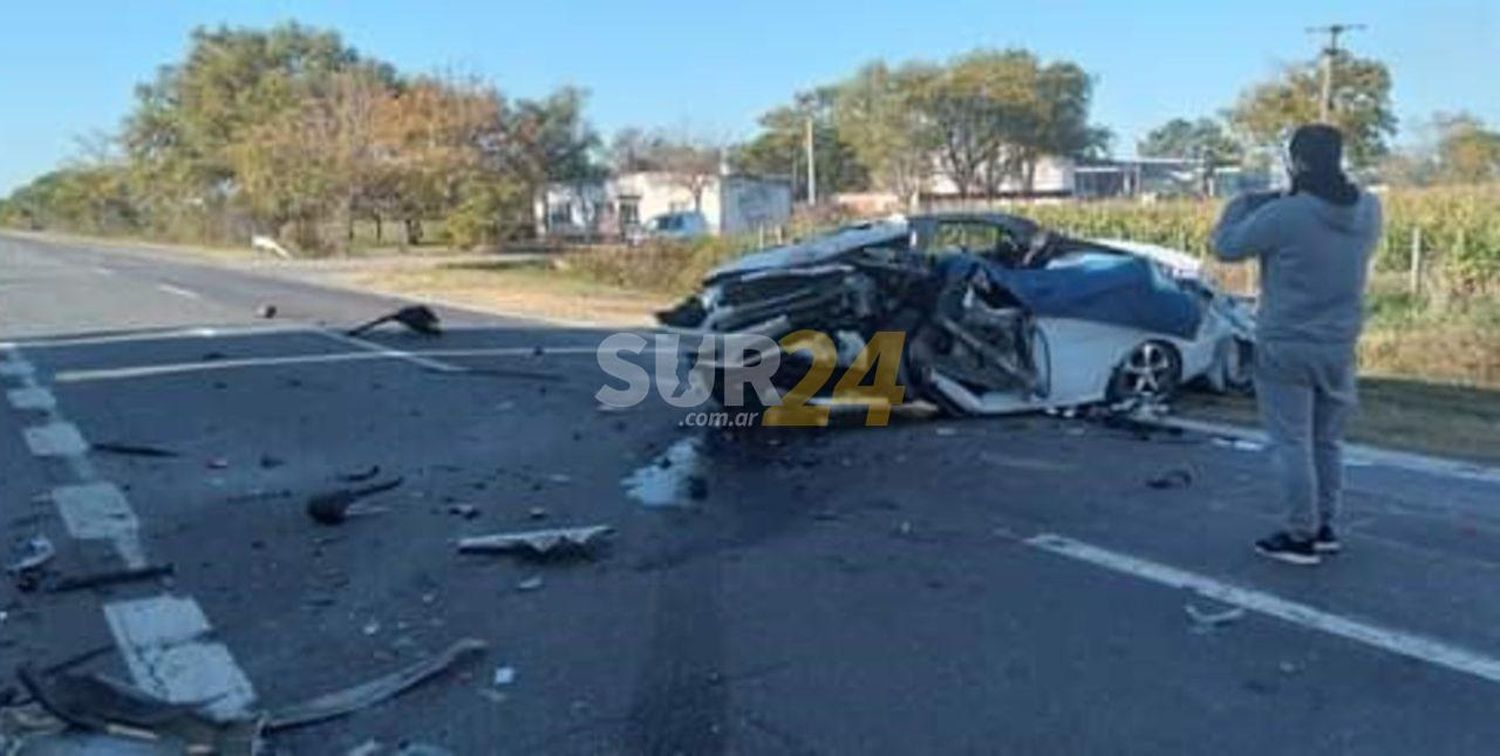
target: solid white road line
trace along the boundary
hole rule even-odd
[[[55,397],[49,390],[36,386],[29,386],[7,391],[7,400],[15,408],[21,410],[52,410],[56,405]]]
[[[395,349],[370,341],[335,331],[323,329],[311,331],[331,340],[363,349],[387,356],[407,361],[428,369],[449,373],[467,372],[466,368],[426,357],[412,352]]]
[[[62,347],[88,346],[105,344],[195,338],[209,338],[219,336],[237,336],[305,332],[310,329],[302,326],[279,325],[275,326],[217,326],[162,330],[148,330],[135,332],[66,338],[43,338],[19,342],[18,346],[31,350]]]
[[[448,366],[440,369],[444,372],[465,371],[469,369],[432,359],[436,357],[529,357],[536,353],[531,347],[428,350],[421,355],[384,349],[375,344],[376,348],[367,351],[219,360],[66,371],[59,372],[52,378],[57,384],[147,377],[185,373],[245,368],[392,359],[416,362],[424,367],[431,367],[427,363]],[[597,346],[561,347],[544,349],[545,355],[570,356],[597,354]],[[657,350],[646,349],[640,354],[655,354]]]
[[[185,298],[195,300],[200,300],[204,298],[201,295],[193,291],[170,284],[162,283],[155,287],[161,291]]]
[[[139,537],[139,523],[123,492],[114,484],[106,482],[94,482],[55,488],[51,495],[71,535],[80,540],[110,540],[127,567],[138,568],[147,565]]]
[[[54,421],[43,425],[33,426],[22,429],[26,444],[34,455],[45,457],[67,457],[81,455],[87,452],[89,447],[76,426],[66,422]]]
[[[1274,617],[1292,624],[1336,636],[1500,684],[1500,659],[1434,639],[1341,616],[1261,591],[1237,586],[1191,572],[1101,548],[1063,536],[1047,533],[1026,539],[1025,543],[1042,550],[1178,589],[1191,589],[1208,598]]]
[[[172,596],[159,596],[111,603],[104,607],[105,616],[134,680],[148,692],[173,703],[204,703],[208,713],[225,718],[243,714],[253,705],[256,697],[251,684],[223,644],[206,639],[212,631],[199,605],[194,600]]]

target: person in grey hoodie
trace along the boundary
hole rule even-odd
[[[1363,301],[1370,256],[1382,229],[1379,199],[1351,184],[1341,168],[1342,136],[1334,127],[1316,123],[1298,128],[1290,141],[1291,191],[1242,195],[1227,204],[1211,238],[1217,257],[1227,261],[1260,260],[1261,294],[1257,318],[1255,384],[1260,415],[1268,435],[1280,493],[1289,512],[1286,528],[1255,542],[1256,549],[1265,556],[1297,564],[1318,564],[1321,555],[1337,552],[1340,546],[1335,529],[1343,483],[1341,444],[1346,419],[1356,402],[1356,344],[1363,325]]]

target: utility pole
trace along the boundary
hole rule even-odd
[[[1307,32],[1313,34],[1327,34],[1328,44],[1322,49],[1322,83],[1320,103],[1320,122],[1329,123],[1333,111],[1334,71],[1336,57],[1340,51],[1338,38],[1346,32],[1366,29],[1365,24],[1347,24],[1335,23],[1323,26],[1307,28]]]
[[[807,200],[809,205],[815,205],[817,200],[813,120],[809,116],[805,121],[805,147],[807,171]]]

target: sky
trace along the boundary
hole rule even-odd
[[[1070,59],[1096,77],[1092,119],[1114,131],[1116,154],[1132,155],[1136,140],[1170,117],[1210,115],[1231,104],[1241,89],[1274,75],[1280,65],[1313,57],[1321,41],[1304,29],[1333,21],[1368,24],[1346,40],[1356,54],[1383,59],[1393,71],[1393,104],[1409,141],[1416,125],[1436,111],[1466,110],[1500,127],[1500,0],[1438,0],[1431,2],[1272,0],[1230,3],[1201,0],[1008,2],[845,0],[712,0],[392,2],[334,0],[221,2],[84,0],[21,1],[8,6],[0,67],[0,195],[80,154],[78,139],[113,132],[132,105],[132,88],[184,54],[190,30],[200,25],[267,26],[287,20],[336,29],[361,52],[389,61],[405,72],[457,71],[490,79],[508,97],[540,96],[565,83],[590,90],[589,118],[606,135],[623,126],[660,127],[728,139],[751,137],[758,114],[789,100],[793,92],[841,79],[869,60],[945,59],[978,47],[1027,47],[1047,59]]]

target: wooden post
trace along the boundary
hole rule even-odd
[[[1421,227],[1413,227],[1412,231],[1409,264],[1408,293],[1413,296],[1421,295],[1422,251]]]

